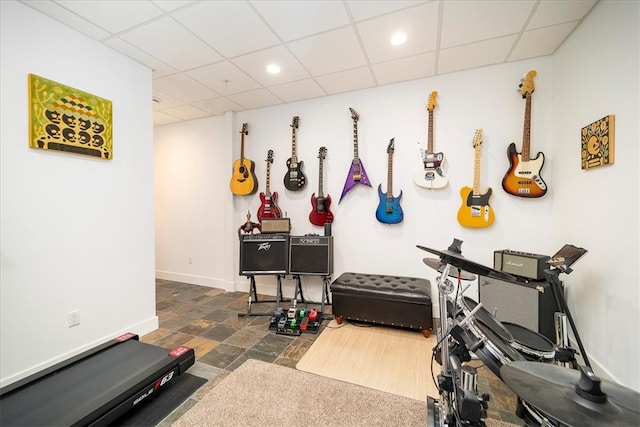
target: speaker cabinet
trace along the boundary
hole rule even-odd
[[[290,274],[309,275],[330,276],[333,272],[333,236],[290,236],[290,243],[289,267]]]
[[[240,275],[249,275],[286,274],[288,273],[289,235],[267,234],[247,234],[241,236],[240,249]]]
[[[508,282],[479,275],[479,295],[480,301],[485,309],[496,317],[500,321],[518,324],[545,336],[555,343],[554,312],[559,311],[550,284],[546,281],[541,281],[525,283]]]

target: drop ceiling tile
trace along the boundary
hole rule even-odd
[[[87,20],[114,34],[121,32],[159,16],[164,12],[149,1],[119,0],[118,1],[108,0],[94,0],[90,1],[82,0],[66,0],[60,3],[63,7],[67,8]]]
[[[154,110],[162,110],[166,108],[174,107],[176,106],[183,105],[185,102],[176,98],[171,96],[165,92],[162,91],[154,87],[152,91],[152,96],[160,101],[158,103],[154,102]]]
[[[346,27],[341,29],[303,39],[298,41],[289,43],[288,47],[296,56],[308,71],[314,76],[321,75],[358,67],[366,65],[366,60],[363,54],[355,33],[352,27]]]
[[[205,1],[196,3],[192,6],[176,11],[173,15],[179,22],[227,58],[233,57],[276,45],[280,41],[257,15],[246,2],[234,1]]]
[[[372,65],[372,68],[378,84],[387,84],[396,82],[412,80],[431,76],[435,74],[435,52],[429,52],[427,53]]]
[[[267,49],[233,59],[232,62],[247,74],[264,86],[271,86],[293,81],[309,78],[309,75],[290,52],[283,46],[278,46],[273,48]],[[267,64],[276,63],[281,67],[281,72],[275,75],[269,74],[266,70]]]
[[[376,63],[436,50],[438,15],[438,2],[434,2],[362,22],[357,25],[367,56],[372,63]],[[391,36],[398,31],[406,32],[408,38],[405,44],[398,46],[391,46],[390,41]]]
[[[191,120],[206,117],[210,115],[206,112],[201,110],[191,105],[185,105],[173,107],[162,110],[165,113],[179,118],[183,120]]]
[[[212,115],[221,115],[228,111],[242,111],[246,109],[228,98],[221,97],[219,98],[211,99],[194,103],[193,105],[200,109],[209,113]]]
[[[491,1],[480,0],[476,1],[462,1],[452,0],[441,3],[444,8],[443,12],[441,42],[441,48],[447,48],[517,33],[521,32],[536,2],[532,0],[508,1],[497,0]]]
[[[271,87],[268,89],[278,97],[286,102],[293,102],[323,96],[327,94],[313,79],[308,79]]]
[[[158,78],[162,76],[176,73],[177,71],[145,52],[117,37],[113,37],[104,41],[105,44],[131,58],[149,67],[153,70],[153,77]]]
[[[172,11],[189,4],[195,0],[152,0],[152,2],[167,12]]]
[[[251,1],[252,4],[283,41],[289,41],[333,29],[350,24],[349,17],[342,2],[334,1]]]
[[[265,89],[261,89],[252,91],[228,96],[228,98],[247,109],[255,109],[284,103],[282,101],[270,92]]]
[[[97,40],[101,40],[110,36],[110,33],[81,17],[69,10],[51,1],[31,0],[22,0],[23,3],[64,24],[88,36]]]
[[[260,87],[258,83],[229,61],[225,61],[209,65],[192,70],[185,73],[192,78],[221,94],[226,95],[243,92],[256,89]]]
[[[320,76],[315,79],[322,88],[329,94],[334,94],[363,89],[375,86],[375,82],[371,73],[371,70],[367,67],[362,67],[356,69]]]
[[[120,35],[124,40],[164,62],[175,69],[182,71],[221,60],[221,56],[190,32],[169,17],[165,17],[160,19],[126,32]]]
[[[217,97],[220,95],[198,82],[183,74],[176,74],[169,76],[163,77],[153,81],[153,85],[154,89],[164,92],[175,98],[189,103]]]
[[[456,71],[470,69],[503,62],[516,39],[517,35],[509,36],[461,46],[440,50],[436,73],[441,74]]]
[[[349,0],[347,3],[354,20],[359,21],[392,12],[402,9],[422,4],[427,3],[425,0],[419,1],[389,0],[366,1],[358,0]]]
[[[572,32],[578,22],[576,21],[563,24],[542,28],[525,32],[522,36],[515,48],[507,60],[512,61],[553,54],[560,45],[568,36]]]
[[[591,9],[597,0],[580,0],[564,1],[542,0],[538,6],[526,29],[534,29],[566,22],[581,20]]]
[[[153,114],[153,124],[156,125],[161,125],[175,123],[182,121],[183,120],[179,118],[160,111],[154,111]]]

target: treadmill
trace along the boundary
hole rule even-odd
[[[125,413],[160,393],[195,362],[195,354],[193,348],[179,347],[171,351],[163,348],[140,342],[138,335],[127,333],[49,368],[0,389],[0,426],[38,426],[51,425],[62,426],[107,425]]]

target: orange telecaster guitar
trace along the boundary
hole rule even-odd
[[[257,215],[259,222],[266,218],[281,218],[282,214],[281,210],[277,204],[278,196],[277,192],[270,193],[270,167],[273,162],[273,150],[269,150],[266,161],[267,165],[266,174],[266,191],[260,194],[261,205],[258,210]]]
[[[531,96],[535,88],[533,80],[537,73],[531,69],[527,74],[520,85],[522,97],[526,99],[524,119],[524,123],[522,153],[516,151],[515,143],[511,143],[508,147],[507,153],[510,163],[510,167],[502,181],[502,187],[506,192],[515,196],[530,198],[537,198],[545,195],[547,191],[547,186],[540,175],[544,162],[544,156],[542,152],[539,152],[534,159],[530,159],[530,130],[531,108]]]
[[[466,227],[473,227],[477,228],[490,226],[495,219],[493,210],[489,204],[492,191],[490,187],[485,194],[480,194],[480,149],[482,142],[482,129],[477,129],[473,143],[475,153],[474,170],[474,180],[473,189],[468,187],[463,187],[460,192],[462,203],[457,216],[459,223]]]
[[[254,172],[255,166],[254,162],[244,157],[244,137],[248,134],[247,123],[242,124],[241,136],[241,155],[239,159],[234,162],[233,169],[233,174],[230,183],[230,188],[233,194],[238,195],[247,195],[254,194],[258,187],[258,182]]]

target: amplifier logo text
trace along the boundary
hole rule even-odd
[[[258,251],[265,250],[269,250],[271,247],[271,243],[269,242],[265,242],[258,245]]]

